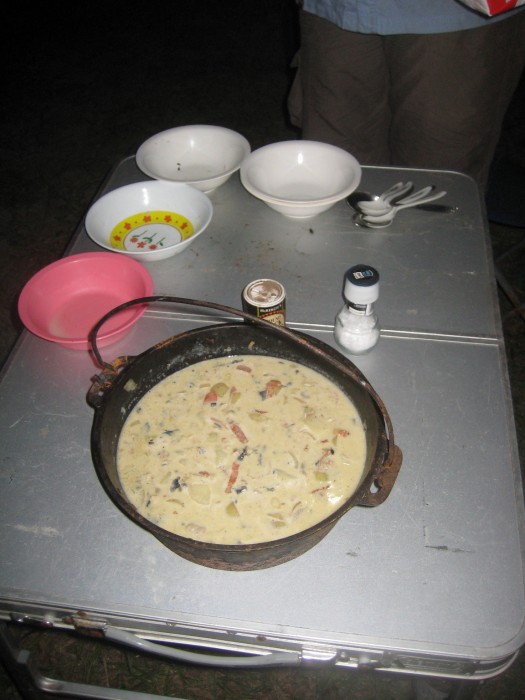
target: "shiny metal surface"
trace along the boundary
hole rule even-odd
[[[364,261],[380,270],[382,283],[378,312],[383,330],[379,344],[369,355],[353,359],[382,397],[390,413],[405,461],[389,499],[377,509],[353,508],[317,547],[295,560],[260,572],[231,572],[208,569],[182,560],[120,514],[100,486],[92,464],[89,443],[92,413],[84,398],[96,369],[87,354],[69,351],[24,333],[5,369],[0,386],[1,463],[0,516],[0,614],[46,614],[55,619],[78,609],[154,638],[176,639],[306,650],[320,658],[334,650],[339,663],[359,665],[359,653],[372,652],[377,666],[427,670],[430,664],[448,676],[488,675],[501,669],[524,642],[523,499],[505,361],[484,220],[477,191],[469,179],[457,174],[365,168],[362,187],[379,192],[400,179],[412,179],[418,187],[431,181],[449,192],[446,202],[461,209],[452,216],[409,210],[386,231],[355,231],[345,203],[308,222],[287,221],[244,192],[235,176],[211,196],[216,214],[207,233],[179,257],[149,265],[158,293],[213,300],[240,308],[242,288],[255,277],[271,277],[283,283],[287,291],[287,322],[333,345],[332,324],[340,305],[344,271],[352,264]],[[135,354],[181,330],[210,322],[213,318],[189,309],[161,307],[147,311],[127,337],[102,351],[108,361],[122,354]],[[130,158],[111,176],[109,187],[141,178]],[[82,229],[70,251],[94,249]]]

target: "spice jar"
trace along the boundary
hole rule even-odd
[[[379,295],[379,273],[375,268],[361,263],[352,267],[345,273],[343,289],[343,296],[346,302],[337,315],[335,320],[334,337],[341,348],[351,354],[360,355],[368,352],[377,344],[380,334],[380,329],[377,315],[373,306]]]

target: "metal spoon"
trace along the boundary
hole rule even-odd
[[[358,215],[361,223],[373,227],[380,227],[389,225],[393,220],[398,211],[407,208],[414,207],[434,201],[441,198],[446,195],[446,191],[440,191],[429,196],[412,202],[408,202],[400,203],[392,207],[388,213],[377,215],[366,214],[364,213]]]
[[[358,202],[363,201],[372,201],[374,197],[372,194],[364,191],[355,191],[349,195],[346,199],[346,201],[352,208],[356,209]]]
[[[436,213],[455,214],[461,210],[458,206],[454,206],[435,204],[417,204],[411,208],[429,212]],[[357,211],[354,215],[353,220],[355,224],[361,227],[372,228],[383,228],[388,226],[392,223],[392,219],[391,219],[385,223],[379,224],[375,224],[367,223],[362,214]]]
[[[363,215],[370,215],[377,216],[385,214],[391,211],[394,204],[387,201],[383,201],[379,199],[375,199],[372,201],[364,201],[359,203],[358,206]],[[394,205],[407,204],[411,204],[414,202],[421,202],[434,190],[434,186],[428,186],[403,198],[397,198]]]
[[[388,212],[390,205],[398,201],[403,195],[407,195],[413,188],[413,182],[402,183],[404,182],[398,182],[381,194],[373,196],[369,195],[360,199],[355,197],[350,202],[350,196],[347,201],[355,207],[361,210],[369,204],[373,204],[374,210],[377,208],[377,213],[383,209]]]

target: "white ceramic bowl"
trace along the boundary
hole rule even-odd
[[[344,199],[356,189],[361,179],[361,166],[351,154],[338,147],[316,141],[300,140],[273,143],[258,149],[249,155],[241,165],[240,174],[241,182],[248,192],[265,202],[268,206],[286,216],[293,218],[309,218],[327,210],[337,202]]]
[[[118,188],[104,195],[91,206],[86,216],[85,227],[90,238],[101,247],[114,252],[130,256],[140,261],[156,261],[170,257],[183,251],[208,227],[213,214],[213,207],[207,195],[191,186],[184,184],[153,180],[135,183]]]
[[[151,137],[140,146],[136,154],[136,161],[140,170],[152,178],[190,184],[205,192],[210,192],[227,181],[231,175],[239,169],[243,160],[251,151],[250,143],[240,134],[225,127],[204,125],[187,125],[166,130]]]

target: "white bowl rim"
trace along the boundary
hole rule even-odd
[[[240,169],[240,178],[243,185],[251,194],[258,197],[264,201],[282,205],[303,207],[308,206],[313,206],[331,202],[335,203],[346,197],[354,191],[358,187],[362,177],[362,172],[361,165],[354,156],[340,147],[320,141],[297,139],[293,139],[273,143],[263,146],[249,154],[243,162]],[[252,161],[263,152],[267,152],[281,147],[304,145],[308,148],[309,144],[319,145],[331,151],[336,152],[344,157],[354,166],[355,172],[355,177],[351,184],[337,193],[323,198],[299,200],[300,199],[285,199],[273,196],[253,185],[246,175],[246,170]]]
[[[202,183],[230,176],[240,168],[245,158],[249,156],[251,152],[251,146],[247,138],[240,133],[230,128],[219,125],[200,124],[187,124],[169,128],[152,135],[141,144],[136,151],[135,158],[137,165],[142,172],[150,177],[170,182],[175,182],[183,184]],[[186,180],[172,180],[155,173],[144,164],[145,151],[156,141],[172,134],[180,134],[193,131],[199,132],[203,132],[210,129],[213,132],[227,134],[232,137],[238,142],[242,149],[243,153],[241,158],[232,168],[201,178]]]

